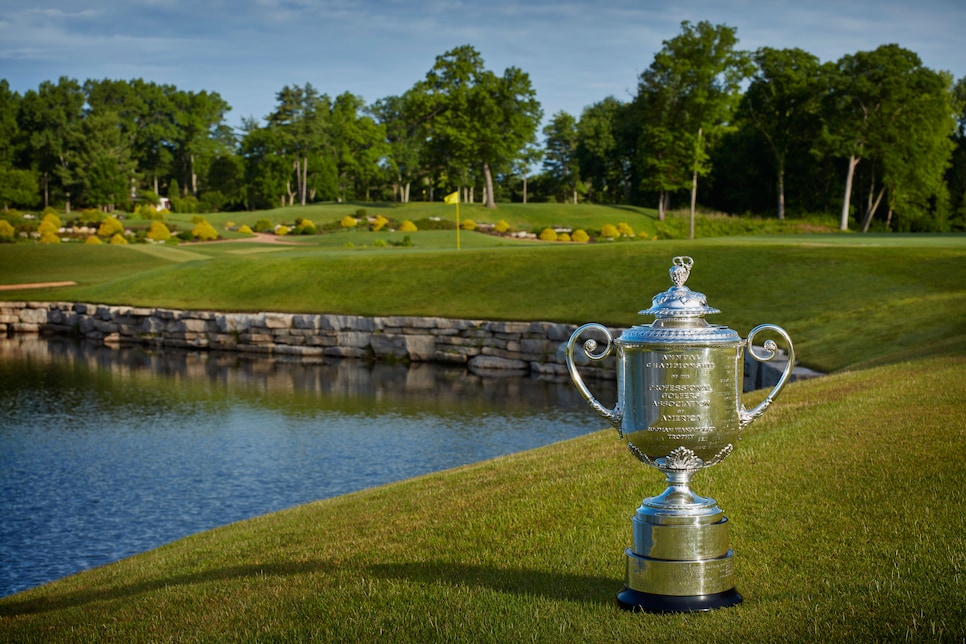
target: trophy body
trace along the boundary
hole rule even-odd
[[[632,454],[640,461],[663,472],[666,478],[666,489],[658,496],[645,498],[633,518],[633,546],[625,551],[625,587],[617,596],[618,605],[626,609],[665,612],[698,611],[735,605],[743,600],[734,585],[734,554],[729,545],[728,521],[713,499],[700,497],[689,489],[693,473],[720,462],[732,452],[742,429],[762,414],[788,379],[795,360],[790,337],[779,327],[764,324],[752,330],[746,340],[727,327],[708,324],[703,315],[720,312],[706,305],[705,296],[684,286],[694,260],[688,257],[676,257],[671,272],[674,287],[654,297],[652,307],[639,313],[656,316],[655,322],[630,328],[615,340],[605,327],[594,323],[581,326],[571,336],[567,349],[567,363],[572,379],[589,405],[617,428]],[[755,335],[765,329],[780,335],[788,345],[789,361],[778,383],[762,403],[748,411],[741,404],[744,356],[746,348],[754,359],[764,362],[776,356],[776,344],[767,340],[762,354],[750,343]],[[587,389],[574,362],[574,346],[580,336],[591,329],[607,338],[602,351],[596,339],[587,340],[582,347],[587,357],[596,361],[617,352],[618,403],[612,410],[601,405]]]

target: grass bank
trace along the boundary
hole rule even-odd
[[[962,455],[966,448],[964,355],[953,356],[918,360],[792,384],[768,414],[750,428],[735,453],[721,465],[696,475],[695,489],[716,498],[732,521],[732,544],[737,554],[736,582],[746,601],[738,607],[701,615],[637,615],[618,611],[612,600],[621,583],[622,550],[630,543],[630,516],[642,496],[659,493],[661,477],[630,457],[610,430],[544,448],[303,506],[200,534],[135,557],[0,600],[0,636],[6,641],[399,641],[669,641],[959,641],[966,633],[966,520],[955,492],[966,484]]]
[[[0,271],[6,283],[76,280],[79,286],[60,289],[0,292],[0,299],[43,299],[233,311],[323,312],[368,315],[420,315],[478,319],[543,320],[577,323],[595,321],[614,326],[628,326],[644,321],[636,312],[649,306],[651,297],[671,285],[666,272],[674,255],[690,254],[696,261],[689,287],[707,294],[711,304],[724,312],[711,319],[745,333],[757,324],[769,322],[784,326],[795,339],[802,364],[825,372],[851,367],[888,357],[946,351],[966,334],[966,236],[904,236],[806,235],[802,236],[710,239],[691,241],[624,242],[583,245],[539,244],[468,248],[459,252],[430,245],[406,249],[330,250],[311,247],[245,243],[198,244],[171,248],[162,246],[8,245],[0,247]],[[453,234],[449,232],[414,233],[430,237]]]

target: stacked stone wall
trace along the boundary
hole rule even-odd
[[[137,344],[149,346],[220,351],[240,351],[305,359],[345,358],[384,361],[423,362],[464,365],[474,373],[533,373],[545,377],[566,378],[565,346],[577,325],[546,322],[514,322],[403,316],[368,317],[349,315],[264,312],[250,313],[230,313],[63,302],[0,302],[0,334],[38,333],[72,335],[109,344]],[[784,366],[779,360],[763,364],[745,358],[745,389],[774,385]],[[578,360],[584,378],[614,377],[616,359],[612,356],[600,361]],[[807,377],[806,370],[796,370],[796,377]],[[615,338],[624,330],[612,329]]]

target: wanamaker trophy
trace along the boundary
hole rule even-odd
[[[653,297],[652,306],[639,314],[654,316],[654,322],[630,327],[615,340],[607,328],[594,322],[577,328],[568,342],[566,356],[570,376],[590,407],[614,426],[636,459],[664,473],[667,487],[659,496],[645,498],[633,518],[633,546],[625,551],[625,586],[616,599],[623,609],[656,612],[703,611],[736,605],[743,600],[734,585],[734,554],[729,544],[728,521],[713,499],[700,497],[689,488],[693,473],[723,461],[733,450],[742,430],[764,413],[789,378],[795,359],[791,338],[782,328],[769,324],[757,326],[743,340],[734,329],[708,323],[703,316],[721,312],[707,305],[706,296],[685,286],[693,264],[691,257],[675,257],[670,272],[673,287]],[[771,338],[758,348],[752,341],[763,330],[781,337],[787,346],[788,362],[776,385],[759,405],[747,410],[741,402],[745,350],[760,363],[775,358],[779,346]],[[610,410],[594,397],[579,374],[573,351],[579,337],[589,331],[606,339],[604,347],[593,337],[582,343],[583,354],[590,360],[601,360],[616,352],[617,366],[617,404]]]

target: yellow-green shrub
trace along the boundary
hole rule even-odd
[[[170,231],[164,223],[159,221],[154,221],[150,226],[146,236],[149,239],[159,242],[163,242],[169,240],[171,236]]]
[[[589,235],[582,229],[578,229],[574,231],[571,237],[572,241],[580,243],[585,243],[589,241]]]
[[[56,232],[62,225],[61,219],[53,212],[50,212],[44,216],[42,220],[41,225],[46,224],[51,224]]]
[[[568,233],[564,232],[563,233],[559,233],[557,237],[557,241],[564,242],[569,242],[571,241],[571,237]]]
[[[509,224],[504,220],[500,219],[496,224],[494,228],[497,232],[502,233],[506,233],[510,228]]]
[[[246,234],[254,234],[251,228],[247,225],[243,224],[243,225],[239,227],[238,232]]]
[[[540,233],[539,238],[544,241],[557,241],[558,237],[557,233],[553,229],[549,228],[546,228]]]
[[[373,221],[371,225],[371,229],[377,232],[383,228],[388,224],[388,219],[381,215],[382,214],[377,214]]]
[[[54,224],[48,219],[49,215],[45,217],[39,225],[37,231],[41,236],[50,234],[56,236],[59,230],[59,226]]]
[[[124,233],[124,228],[120,221],[113,216],[109,216],[102,222],[97,231],[97,235],[104,238],[112,237],[115,235]]]
[[[61,242],[60,237],[54,232],[46,231],[41,233],[40,243],[45,244],[55,244]]]
[[[462,228],[465,230],[472,231],[476,229],[477,225],[473,219],[467,219],[462,222]]]
[[[279,236],[284,236],[288,234],[290,230],[286,225],[280,225],[275,228],[275,234]]]
[[[121,245],[128,244],[127,239],[120,233],[116,233],[111,237],[110,244],[115,245]]]
[[[10,223],[5,220],[0,219],[0,239],[11,241],[14,239],[15,233],[15,229]]]
[[[91,235],[86,238],[84,243],[87,244],[101,244],[103,243],[99,237],[95,235]]]
[[[631,226],[625,222],[618,223],[618,231],[622,236],[626,236],[630,237],[634,236],[634,232]]]
[[[205,221],[203,221],[196,224],[192,231],[192,236],[203,241],[214,240],[218,238],[218,233],[211,224]]]
[[[413,222],[409,220],[404,220],[401,224],[398,231],[405,232],[414,232],[418,230],[418,229]]]
[[[602,228],[600,236],[604,238],[616,238],[620,236],[620,232],[614,225],[610,224],[605,224]]]
[[[357,226],[358,220],[350,215],[346,215],[340,222],[340,226],[343,228],[353,228]]]

